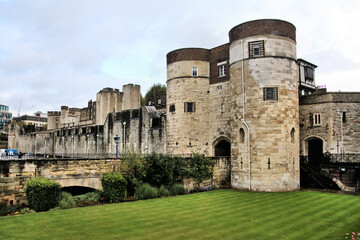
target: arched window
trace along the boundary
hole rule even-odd
[[[290,133],[291,143],[295,143],[295,130],[296,129],[292,128]]]
[[[245,143],[245,132],[243,128],[240,128],[239,134],[240,136],[240,143],[243,144]]]

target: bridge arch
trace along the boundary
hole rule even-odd
[[[91,177],[83,176],[85,177],[67,178],[58,178],[52,179],[57,182],[62,186],[60,187],[83,187],[92,188],[98,190],[103,190],[102,188],[101,179],[100,177],[96,178],[95,177]]]

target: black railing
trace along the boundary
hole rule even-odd
[[[359,163],[360,165],[360,154],[333,154],[325,153],[323,156],[325,162],[334,163]]]

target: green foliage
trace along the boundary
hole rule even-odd
[[[127,183],[126,181],[120,172],[110,172],[112,173],[108,173],[104,174],[101,180],[103,189],[104,197],[110,202],[120,202],[125,198],[126,194],[126,187]]]
[[[158,190],[158,197],[166,197],[170,196],[170,194],[169,190],[165,187],[163,186],[165,185],[161,185],[161,186]]]
[[[29,180],[26,185],[26,194],[30,207],[36,211],[46,211],[57,206],[59,203],[61,191],[61,186],[56,182],[43,177],[37,177]]]
[[[137,188],[135,192],[134,198],[137,200],[141,200],[148,199],[157,198],[157,189],[151,186],[147,183],[146,183],[137,187]]]
[[[19,211],[20,210],[20,206],[0,206],[0,216],[4,216],[12,214]]]
[[[24,208],[23,207],[20,211],[21,214],[28,214],[35,213],[37,212],[27,207]]]
[[[162,185],[171,186],[176,183],[181,182],[182,178],[186,175],[187,171],[186,161],[180,157],[162,154],[158,154],[154,152],[145,156],[146,169],[146,173],[144,178],[144,182],[148,182],[152,185],[159,187]]]
[[[67,209],[72,208],[76,206],[75,200],[74,200],[72,195],[70,193],[66,192],[62,192],[61,195],[61,199],[59,203],[59,207],[62,209]]]
[[[170,189],[170,195],[172,195],[173,196],[186,194],[186,190],[182,184],[177,184],[173,185]]]
[[[145,104],[146,106],[149,102],[150,100],[153,103],[155,103],[160,96],[166,96],[166,85],[158,83],[159,84],[155,84],[149,89],[144,98],[145,98]]]
[[[189,177],[193,178],[197,185],[198,190],[200,188],[200,184],[205,180],[211,177],[213,172],[213,167],[214,163],[213,159],[209,158],[207,158],[199,154],[195,153],[188,161],[189,165]]]
[[[97,190],[93,192],[89,192],[85,194],[74,196],[73,197],[75,201],[90,201],[88,202],[95,201],[99,201],[101,199],[102,193],[102,192]]]
[[[146,174],[146,165],[142,156],[138,153],[136,153],[134,149],[128,149],[127,154],[122,158],[124,159],[123,164],[123,169],[126,173],[124,177],[127,183],[126,190],[127,188],[127,195],[129,196],[133,196],[135,192],[136,187],[140,184],[142,184],[142,182]]]

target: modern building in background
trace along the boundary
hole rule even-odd
[[[5,105],[0,104],[0,132],[5,132],[5,128],[11,123],[12,119],[12,114],[13,113],[9,112],[9,107]]]

